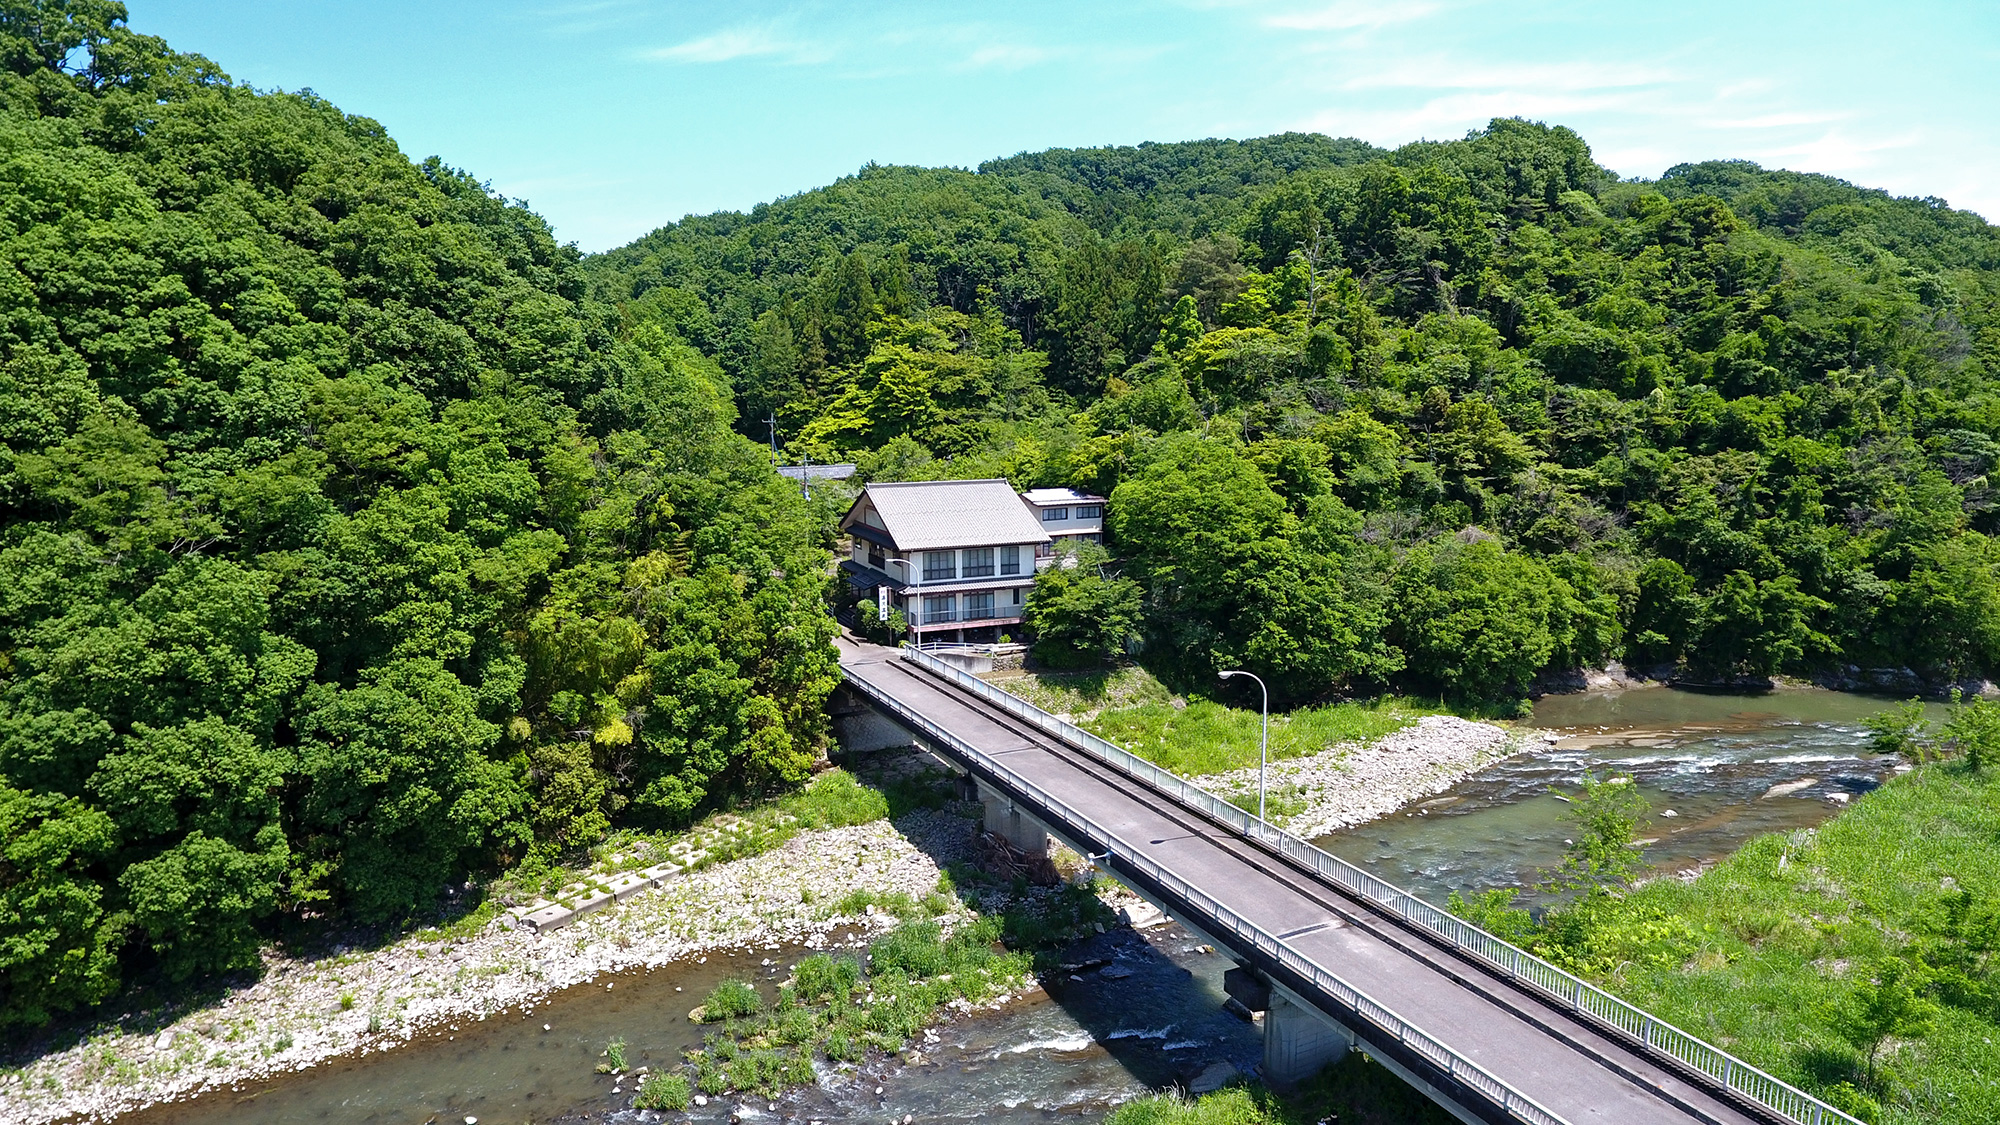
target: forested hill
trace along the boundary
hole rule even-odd
[[[1044,592],[1036,620],[1047,660],[1086,661],[1124,650],[1201,691],[1219,665],[1257,668],[1292,700],[1385,686],[1484,701],[1517,700],[1538,674],[1615,659],[1699,681],[1907,666],[1933,681],[2000,672],[2000,517],[1991,476],[2000,460],[2000,233],[1977,216],[1832,180],[1729,162],[1676,166],[1655,183],[1619,181],[1570,130],[1502,119],[1463,140],[1385,150],[1311,135],[1052,152],[992,162],[976,172],[882,167],[742,213],[692,218],[584,263],[593,290],[633,324],[657,324],[718,359],[750,430],[771,410],[795,451],[859,462],[874,479],[1004,475],[1024,486],[1072,485],[1112,494],[1112,566]]]
[[[819,755],[833,670],[824,605],[825,523],[772,475],[764,451],[732,432],[734,412],[719,368],[683,342],[586,300],[578,259],[538,218],[435,160],[412,164],[378,127],[309,95],[262,94],[232,83],[209,62],[126,30],[119,4],[0,4],[0,1027],[102,1000],[135,974],[177,978],[258,964],[258,947],[285,918],[428,919],[441,891],[477,873],[597,841],[610,820],[675,825],[726,798],[799,782]]]

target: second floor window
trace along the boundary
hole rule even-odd
[[[933,551],[923,553],[923,579],[927,581],[948,580],[956,577],[956,551]]]
[[[1080,520],[1102,518],[1102,506],[1082,506],[1075,510],[1076,518]]]
[[[992,576],[995,572],[995,551],[992,547],[991,548],[968,549],[963,552],[961,576],[967,578]]]
[[[928,624],[940,622],[948,622],[956,620],[956,598],[952,595],[926,596],[923,600],[923,623]]]
[[[999,570],[1002,575],[1018,575],[1021,571],[1020,549],[1018,545],[1010,545],[999,548]]]
[[[989,591],[966,594],[964,601],[964,619],[968,621],[989,619],[994,616],[994,594]]]
[[[1042,517],[1044,522],[1052,522],[1067,521],[1070,517],[1070,510],[1066,507],[1060,508],[1043,509]]]

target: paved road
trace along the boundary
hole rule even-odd
[[[1739,1125],[1768,1120],[1653,1062],[1644,1052],[1600,1031],[1473,960],[1431,944],[1355,897],[1198,818],[1184,807],[974,697],[899,660],[896,651],[840,639],[842,668],[849,679],[896,700],[1070,805],[1112,834],[1112,840],[1077,840],[1123,853],[1143,853],[1411,1022],[1569,1122],[1626,1125]],[[1024,809],[1034,807],[1024,794],[1013,794]]]

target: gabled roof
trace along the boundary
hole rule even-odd
[[[869,484],[841,523],[844,529],[856,525],[858,510],[871,505],[896,549],[906,551],[1012,544],[1048,543],[1052,541],[1006,480],[988,480]]]

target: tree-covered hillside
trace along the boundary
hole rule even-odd
[[[1203,686],[1219,665],[1257,668],[1295,699],[1387,687],[1486,701],[1517,699],[1539,673],[1616,659],[1701,680],[1906,666],[1935,679],[2000,672],[2000,510],[1990,477],[2000,460],[2000,233],[1976,216],[1831,180],[1727,162],[1677,166],[1656,182],[1620,182],[1570,130],[1499,119],[1464,140],[1384,150],[1312,136],[1050,152],[988,163],[977,172],[869,167],[850,180],[741,213],[693,218],[585,263],[593,289],[633,324],[657,324],[716,358],[730,378],[748,432],[770,410],[797,451],[856,460],[877,479],[1004,474],[1024,486],[1072,485],[1112,494],[1115,569],[1061,583],[1060,604],[1117,605],[1119,594],[1074,586],[1137,581],[1146,599],[1133,645],[1155,669]],[[1074,628],[1048,656],[1078,659],[1075,637],[1115,650],[1102,629]]]
[[[577,257],[535,216],[435,161],[412,164],[374,124],[308,95],[259,94],[123,25],[123,6],[92,0],[0,2],[0,1026],[102,1000],[134,972],[175,978],[256,964],[260,937],[279,919],[332,914],[391,922],[424,912],[468,874],[594,841],[612,817],[675,824],[724,798],[800,781],[823,747],[822,701],[832,685],[823,522],[773,476],[759,448],[733,433],[734,409],[717,365],[678,339],[586,301]]]

